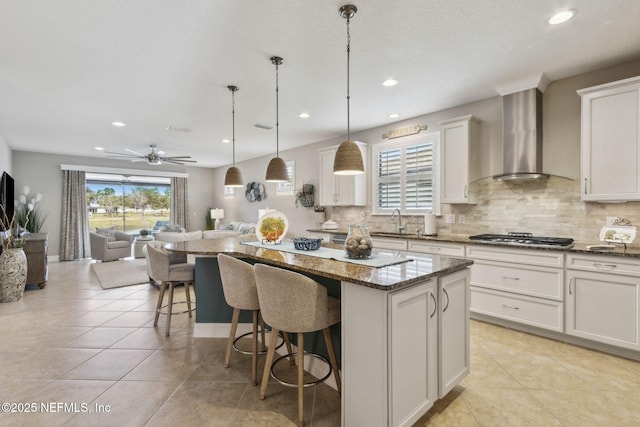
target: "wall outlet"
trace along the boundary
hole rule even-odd
[[[455,214],[450,214],[446,215],[446,223],[449,224],[455,224]]]
[[[465,224],[466,219],[465,215],[459,215],[458,220],[459,224]]]

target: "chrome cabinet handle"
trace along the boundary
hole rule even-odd
[[[594,267],[599,268],[612,269],[617,268],[617,265],[615,264],[594,263],[593,263]]]
[[[574,278],[572,277],[571,276],[569,283],[569,295],[572,295],[573,293],[572,289],[573,283]]]
[[[519,310],[520,308],[516,306],[511,306],[503,304],[502,307],[504,308],[516,310]]]
[[[506,276],[502,276],[503,280],[512,280],[517,281],[521,279],[518,277],[512,277]]]
[[[444,295],[446,296],[447,300],[446,305],[443,310],[443,314],[448,309],[449,303],[450,301],[449,296],[445,288],[443,288]]]
[[[585,176],[584,181],[584,194],[587,194],[587,179]]]
[[[434,309],[432,313],[430,314],[430,318],[433,318],[437,311],[437,302],[435,297],[433,293],[430,293],[432,300],[433,298],[434,305]]]

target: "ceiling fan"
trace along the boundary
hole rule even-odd
[[[107,157],[128,159],[132,162],[138,162],[145,161],[151,165],[159,165],[163,163],[169,163],[181,165],[185,163],[198,163],[194,160],[189,160],[192,156],[164,156],[165,152],[157,149],[157,145],[151,144],[150,147],[150,153],[145,155],[129,149],[124,149],[130,153],[104,152],[110,155]]]

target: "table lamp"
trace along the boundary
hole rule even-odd
[[[220,219],[224,219],[224,209],[220,209],[216,208],[215,209],[211,209],[210,214],[212,219],[215,219],[214,225],[214,229],[219,230],[220,228]]]

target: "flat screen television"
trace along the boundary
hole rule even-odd
[[[7,172],[3,172],[0,182],[0,205],[3,207],[4,211],[0,211],[0,227],[0,231],[6,231],[7,223],[10,222],[14,214],[14,180]],[[5,213],[8,220],[8,221],[5,220]]]

